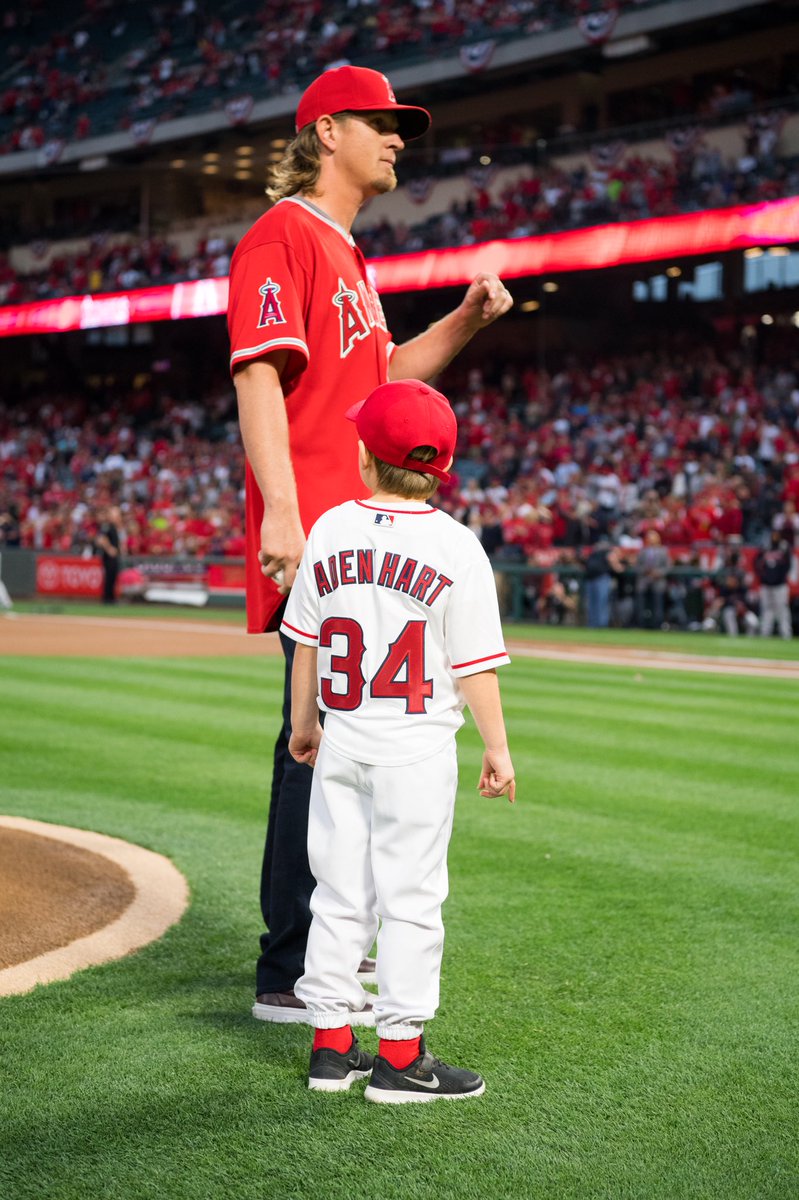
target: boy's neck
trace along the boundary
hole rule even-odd
[[[387,505],[395,503],[415,503],[421,506],[429,504],[429,498],[416,498],[388,492],[379,489],[371,492],[370,501],[376,503],[383,505]]]

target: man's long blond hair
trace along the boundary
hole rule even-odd
[[[275,203],[285,197],[303,193],[313,194],[319,179],[321,164],[322,147],[314,123],[305,126],[288,145],[280,162],[273,166],[269,173],[269,185],[266,189],[266,196]],[[334,121],[343,121],[351,115],[346,112],[332,114]]]

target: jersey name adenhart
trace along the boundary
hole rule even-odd
[[[313,563],[313,571],[317,592],[320,597],[331,594],[342,586],[358,584],[370,584],[403,592],[430,607],[448,587],[452,587],[453,581],[435,568],[409,557],[402,558],[398,553],[385,552],[377,568],[375,548],[343,550],[329,557],[326,563],[319,559]]]

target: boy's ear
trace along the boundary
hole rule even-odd
[[[359,467],[364,470],[368,469],[373,461],[373,456],[360,438],[358,441]]]

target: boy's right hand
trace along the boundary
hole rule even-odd
[[[318,722],[316,727],[305,731],[292,731],[289,743],[289,751],[296,762],[308,764],[311,768],[315,766],[323,731],[321,726]]]
[[[490,751],[486,750],[483,754],[481,772],[478,788],[482,796],[495,798],[507,794],[510,803],[515,803],[515,772],[508,751]]]

